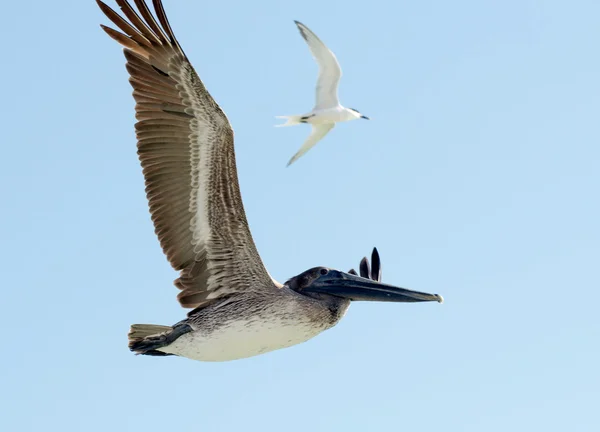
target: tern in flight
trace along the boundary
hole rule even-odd
[[[179,356],[202,361],[225,361],[246,358],[301,343],[334,326],[344,315],[351,301],[422,302],[443,300],[439,295],[414,291],[381,283],[379,255],[374,249],[370,268],[365,258],[361,263],[360,276],[354,271],[344,272],[324,267],[315,267],[305,271],[281,284],[272,278],[263,264],[251,235],[242,203],[235,162],[233,130],[225,114],[211,96],[184,53],[168,22],[161,0],[153,0],[156,20],[143,0],[136,0],[137,13],[127,0],[116,0],[125,18],[98,0],[101,9],[120,31],[102,26],[106,33],[122,45],[135,101],[137,148],[144,175],[151,216],[162,249],[173,268],[180,273],[174,284],[180,291],[177,297],[181,307],[192,309],[186,318],[171,326],[144,324],[132,324],[129,334],[129,349],[138,354],[154,356]]]
[[[287,166],[289,166],[313,147],[334,127],[336,123],[359,119],[370,119],[354,109],[342,107],[338,99],[338,86],[342,74],[340,66],[335,55],[310,29],[300,22],[295,21],[300,33],[308,45],[311,52],[319,67],[319,73],[316,88],[316,100],[315,105],[311,112],[302,115],[280,116],[275,117],[288,120],[285,124],[276,125],[277,127],[292,126],[308,122],[312,127],[311,133],[305,142],[295,155],[289,161]]]

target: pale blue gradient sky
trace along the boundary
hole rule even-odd
[[[174,277],[154,237],[135,148],[133,101],[120,47],[100,30],[99,23],[109,24],[92,0],[8,2],[3,6],[2,121],[1,220],[2,336],[0,402],[1,431],[325,431],[600,431],[600,316],[597,305],[600,288],[600,79],[600,1],[320,1],[164,1],[173,29],[204,82],[234,126],[240,182],[248,218],[261,255],[272,275],[281,281],[317,264],[349,270],[376,245],[381,252],[384,281],[445,296],[444,305],[354,304],[339,325],[305,344],[243,361],[213,364],[174,358],[136,357],[126,349],[126,334],[130,323],[172,324],[184,316],[175,299]],[[335,51],[344,71],[340,89],[341,101],[373,119],[340,125],[308,154],[286,170],[285,164],[308,134],[308,127],[273,129],[274,116],[311,110],[317,69],[292,20],[302,20]]]

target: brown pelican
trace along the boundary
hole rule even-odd
[[[361,277],[353,271],[347,273],[324,267],[314,267],[292,278],[282,285],[273,279],[263,265],[252,238],[243,207],[237,178],[232,129],[225,115],[206,89],[178,43],[168,22],[161,0],[153,0],[156,20],[143,0],[135,0],[139,13],[125,0],[116,0],[128,22],[105,4],[97,0],[102,11],[122,32],[102,26],[107,33],[123,46],[136,106],[138,153],[142,165],[151,216],[160,244],[171,265],[180,273],[175,285],[181,290],[177,298],[183,308],[193,308],[186,318],[172,326],[133,324],[129,334],[129,348],[140,355],[176,355],[203,361],[225,361],[248,357],[304,342],[336,324],[344,314],[352,300],[404,302],[442,301],[441,296],[408,290],[380,283],[379,255],[374,250],[371,269],[365,259],[361,264]]]

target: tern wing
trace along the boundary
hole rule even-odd
[[[313,111],[324,109],[337,107],[339,105],[338,94],[338,86],[342,74],[340,66],[334,54],[313,32],[300,22],[295,21],[300,33],[307,43],[312,54],[319,66],[319,72],[316,89],[316,102]]]
[[[290,165],[312,148],[319,141],[335,126],[335,123],[328,123],[326,124],[318,124],[312,125],[312,131],[311,133],[305,142],[295,155],[291,158],[287,165],[288,166]]]

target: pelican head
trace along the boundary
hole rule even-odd
[[[352,108],[348,108],[349,110],[354,112],[357,116],[358,117],[363,119],[370,120],[370,118],[362,114],[357,110]]]
[[[443,302],[443,296],[411,290],[382,283],[372,279],[324,267],[316,267],[306,271],[291,279],[287,283],[289,288],[301,294],[316,298],[335,297],[351,301],[409,302],[425,302],[430,301]]]

